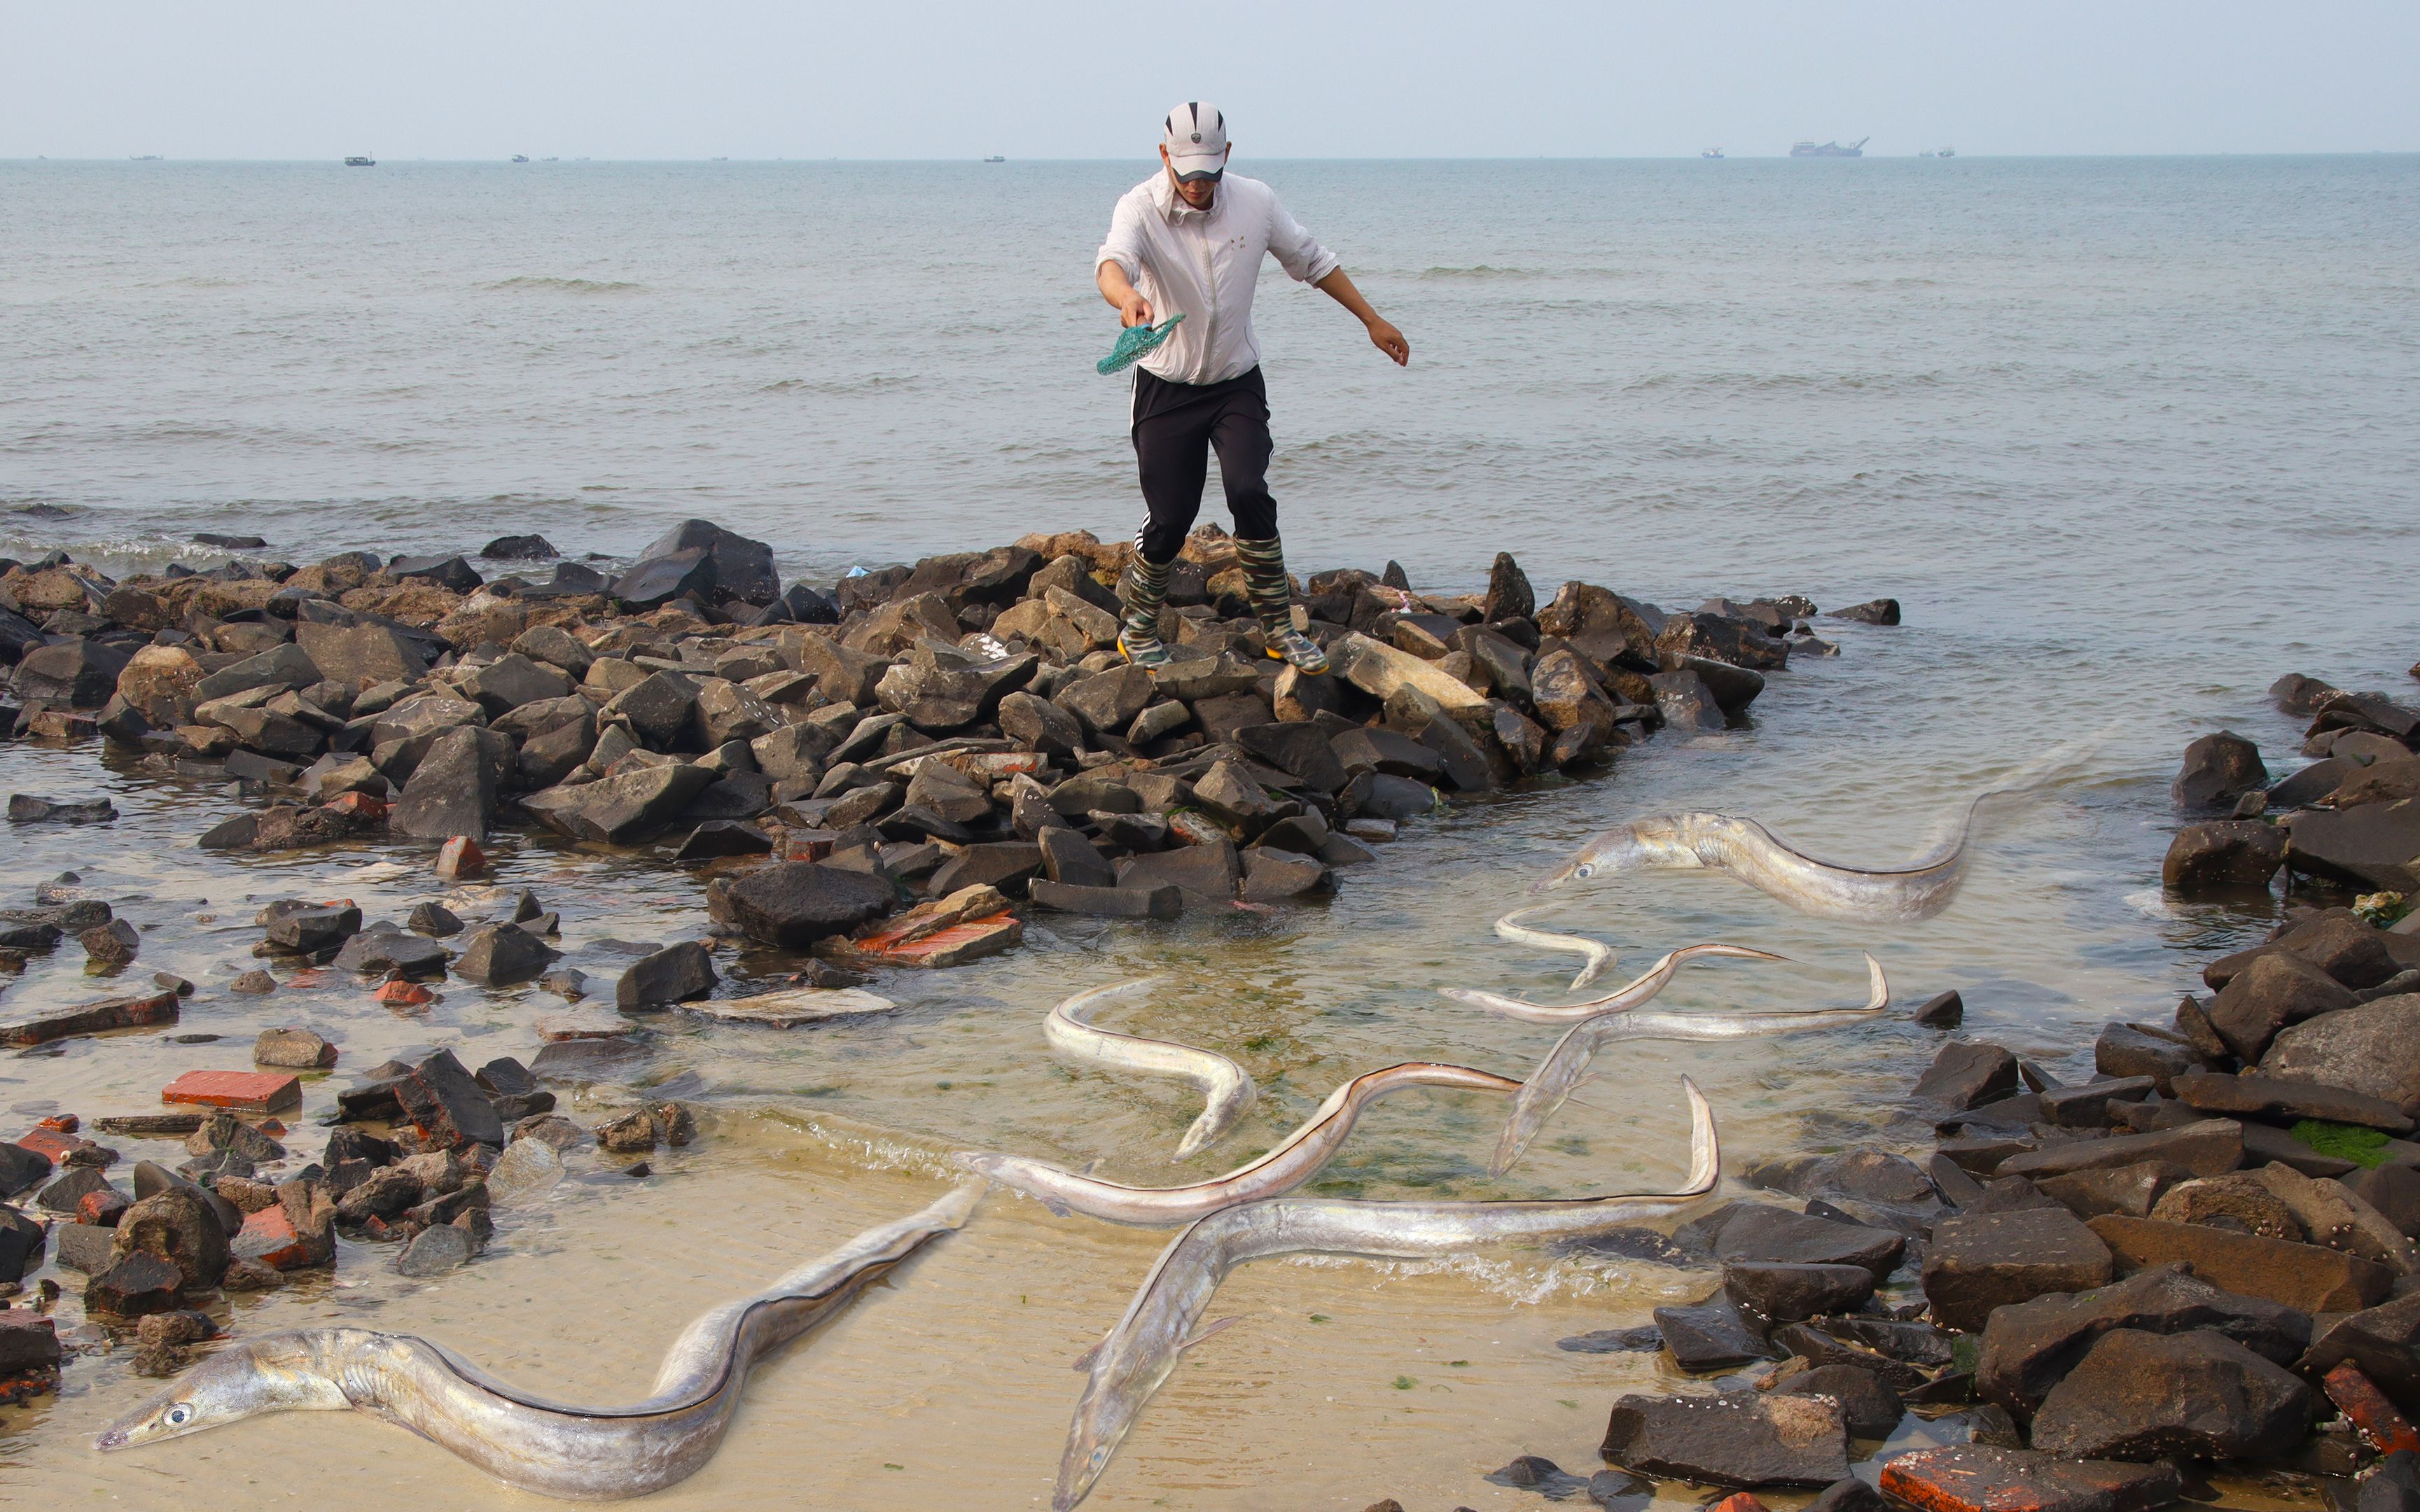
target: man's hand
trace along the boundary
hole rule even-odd
[[[1409,345],[1398,329],[1385,319],[1373,316],[1368,323],[1368,332],[1373,345],[1403,367],[1408,364]]]
[[[1154,312],[1148,301],[1137,291],[1129,289],[1125,297],[1120,303],[1121,326],[1127,328],[1154,324]]]

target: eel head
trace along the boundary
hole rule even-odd
[[[339,1381],[322,1368],[333,1335],[362,1333],[354,1330],[303,1330],[267,1335],[226,1348],[188,1371],[145,1403],[107,1426],[95,1440],[96,1450],[110,1452],[204,1430],[263,1412],[294,1410],[347,1410],[352,1405]]]
[[[1572,856],[1557,872],[1531,887],[1530,893],[1539,893],[1569,882],[1653,868],[1697,867],[1702,864],[1694,847],[1687,842],[1676,817],[1657,817],[1638,820],[1606,830]]]

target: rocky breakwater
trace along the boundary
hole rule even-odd
[[[1186,547],[1161,623],[1177,660],[1154,676],[1116,653],[1113,583],[1131,548],[1076,532],[845,577],[828,591],[778,581],[768,546],[690,520],[613,577],[564,559],[548,578],[483,577],[468,558],[339,557],[306,566],[250,563],[115,581],[60,556],[0,568],[0,657],[14,663],[0,725],[23,737],[100,736],[169,776],[240,787],[249,803],[199,839],[211,850],[270,852],[366,841],[448,842],[452,869],[497,825],[535,822],[577,841],[718,863],[709,911],[726,931],[871,964],[947,965],[1016,944],[1017,906],[1155,920],[1192,908],[1319,898],[1409,819],[1512,783],[1596,769],[1660,726],[1715,731],[1737,721],[1792,653],[1827,655],[1805,598],[1712,603],[1677,614],[1575,580],[1541,604],[1518,563],[1498,556],[1481,594],[1420,594],[1397,568],[1319,572],[1298,585],[1300,611],[1336,670],[1310,678],[1265,657],[1230,539],[1206,526]],[[12,820],[106,821],[71,798],[20,795]],[[481,970],[495,984],[544,969],[540,951]],[[1897,604],[1882,599],[1843,616],[1895,625]],[[508,537],[487,554],[527,557],[545,543]]]
[[[1575,1336],[1564,1349],[1658,1350],[1716,1386],[1709,1396],[1625,1396],[1614,1405],[1602,1452],[1616,1467],[1587,1481],[1528,1456],[1488,1478],[1563,1496],[1584,1489],[1603,1504],[1649,1491],[1643,1474],[1727,1488],[1817,1488],[1825,1512],[1894,1501],[1934,1512],[2015,1507],[2118,1512],[2199,1495],[2207,1474],[2288,1471],[2327,1478],[2331,1506],[2405,1507],[2420,1494],[2420,836],[2406,816],[2420,793],[2420,710],[2296,675],[2272,689],[2281,708],[2310,719],[2301,768],[2275,779],[2254,743],[2224,731],[2192,742],[2171,790],[2181,821],[2164,870],[2179,894],[2279,907],[2273,889],[2285,878],[2284,919],[2261,944],[2209,961],[2169,1020],[2107,1023],[2090,1046],[2091,1078],[2066,1084],[2037,1061],[1961,1032],[1965,1006],[1956,992],[1924,1002],[1914,1018],[1947,1037],[1899,1114],[1914,1153],[1874,1146],[1759,1163],[1740,1174],[1770,1197],[1729,1203],[1671,1236],[1626,1235],[1623,1254],[1721,1268],[1721,1288],[1696,1304],[1657,1309],[1652,1326]],[[1884,1455],[1871,1487],[1848,1472],[1915,1412],[1938,1446]]]

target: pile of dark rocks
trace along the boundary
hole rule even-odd
[[[2409,906],[2420,885],[2420,712],[2295,676],[2272,690],[2284,709],[2313,717],[2304,753],[2317,761],[2274,782],[2253,743],[2226,732],[2192,742],[2172,793],[2185,817],[2164,868],[2171,887],[2219,898],[2290,878],[2285,918],[2262,944],[2211,961],[2169,1023],[2109,1022],[2093,1043],[2094,1077],[2071,1086],[2006,1047],[1958,1036],[1964,1004],[1947,993],[1916,1010],[1916,1021],[1952,1034],[1909,1093],[1903,1116],[1931,1137],[1926,1161],[1873,1147],[1767,1162],[1742,1172],[1745,1182],[1798,1202],[1733,1201],[1663,1238],[1635,1233],[1604,1242],[1638,1257],[1721,1266],[1722,1288],[1697,1304],[1656,1309],[1653,1326],[1566,1338],[1565,1349],[1665,1350],[1677,1369],[1714,1378],[1713,1396],[1621,1397],[1602,1449],[1619,1468],[1584,1482],[1544,1460],[1518,1459],[1490,1479],[1612,1500],[1648,1489],[1623,1472],[1732,1488],[1822,1488],[1825,1512],[1882,1502],[1849,1468],[1854,1443],[1891,1437],[1912,1411],[1967,1442],[1891,1456],[1878,1467],[1881,1492],[1931,1512],[2011,1507],[2117,1512],[2202,1495],[2201,1477],[2218,1467],[2363,1478],[2362,1509],[2420,1505],[2420,916]],[[2349,1482],[2332,1478],[2331,1505],[2352,1505]]]
[[[1575,580],[1541,605],[1517,563],[1499,555],[1483,594],[1414,594],[1398,568],[1319,572],[1300,584],[1300,605],[1336,671],[1306,677],[1266,657],[1229,537],[1198,530],[1177,568],[1160,629],[1178,659],[1155,676],[1117,654],[1114,583],[1132,548],[1072,532],[845,577],[828,591],[778,581],[767,545],[692,519],[614,577],[563,560],[549,578],[484,577],[466,557],[381,559],[358,551],[304,567],[247,562],[115,582],[61,556],[0,566],[0,660],[14,663],[0,727],[31,737],[99,735],[171,776],[240,785],[255,803],[200,837],[205,848],[271,852],[370,840],[475,842],[498,824],[526,820],[600,846],[659,845],[669,860],[717,864],[712,915],[727,931],[793,950],[856,934],[858,958],[948,964],[1014,942],[1002,918],[959,918],[947,939],[861,943],[903,904],[1000,894],[1016,905],[1159,919],[1189,907],[1319,897],[1403,822],[1442,803],[1544,775],[1594,770],[1661,725],[1713,731],[1737,721],[1792,653],[1828,655],[1798,596],[1672,612]],[[93,807],[25,794],[20,822],[106,822]],[[490,982],[543,969],[526,949],[482,968]],[[1899,606],[1881,599],[1839,615],[1895,625]],[[504,539],[487,554],[524,558],[546,543]]]
[[[53,1258],[60,1271],[83,1273],[83,1317],[104,1342],[132,1338],[137,1373],[170,1376],[192,1361],[190,1346],[220,1335],[208,1311],[220,1294],[275,1289],[290,1273],[335,1267],[349,1243],[394,1245],[393,1270],[411,1278],[441,1274],[478,1257],[495,1231],[490,1208],[533,1202],[566,1175],[565,1154],[592,1146],[614,1157],[692,1142],[698,1122],[685,1103],[661,1099],[587,1130],[561,1116],[531,1066],[502,1057],[473,1072],[444,1048],[411,1061],[373,1066],[336,1096],[322,1156],[293,1169],[283,1123],[221,1109],[101,1118],[97,1132],[119,1137],[180,1140],[189,1158],[177,1165],[138,1159],[124,1187],[108,1175],[121,1152],[82,1135],[76,1115],[54,1115],[0,1151],[0,1297],[26,1297],[0,1316],[0,1395],[17,1400],[57,1386],[62,1350],[50,1314],[63,1288],[47,1277],[27,1296],[23,1282]],[[265,1029],[254,1047],[255,1065],[326,1070],[337,1062],[336,1047],[306,1029]],[[625,1174],[650,1174],[640,1162],[621,1165]]]

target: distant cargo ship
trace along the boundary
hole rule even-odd
[[[376,165],[376,161],[373,157],[357,155],[344,158],[344,165],[350,167],[367,167]]]
[[[1789,155],[1794,158],[1861,158],[1863,147],[1869,137],[1845,147],[1834,141],[1820,144],[1804,140],[1794,143]]]
[[[1006,161],[1004,156],[996,155],[986,157],[983,161],[987,163],[1001,163]]]

